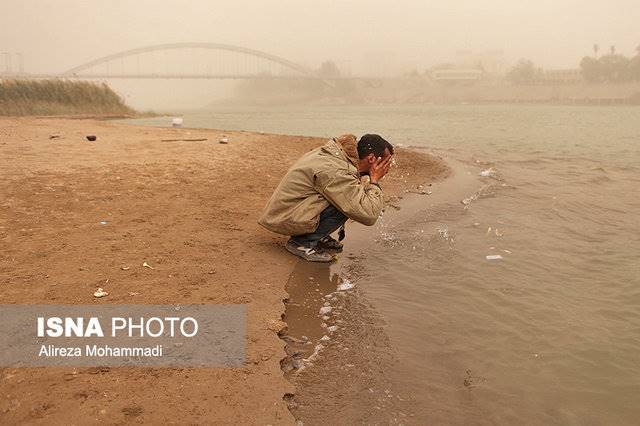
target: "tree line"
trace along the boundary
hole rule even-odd
[[[600,56],[598,55],[600,48],[596,43],[593,48],[594,52],[594,56],[587,56],[582,59],[580,66],[583,77],[590,82],[619,82],[640,81],[640,44],[636,49],[636,55],[631,58],[616,52],[615,46],[611,46],[607,54]]]
[[[586,81],[594,83],[618,83],[636,81],[640,81],[640,44],[636,49],[636,54],[631,58],[617,52],[615,46],[611,46],[606,54],[600,55],[600,46],[596,44],[593,46],[594,56],[585,56],[580,63],[580,68],[582,76]],[[521,60],[507,73],[506,78],[513,83],[518,84],[524,84],[544,80],[544,70],[536,66],[531,60]]]

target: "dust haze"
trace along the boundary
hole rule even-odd
[[[632,0],[605,2],[568,0],[531,2],[502,0],[443,2],[406,1],[393,2],[373,1],[326,2],[310,1],[199,1],[176,2],[140,1],[27,1],[5,0],[0,18],[0,52],[7,52],[13,57],[12,68],[32,73],[58,73],[96,58],[128,49],[165,43],[188,42],[211,42],[245,47],[273,54],[312,69],[317,69],[327,60],[336,65],[342,75],[391,78],[412,73],[420,74],[440,64],[459,63],[461,55],[492,55],[496,71],[505,73],[522,57],[545,69],[564,69],[577,68],[582,58],[593,53],[594,43],[606,52],[614,45],[617,52],[633,57],[640,42],[640,7]],[[111,85],[136,107],[150,108],[195,107],[205,105],[212,99],[229,97],[238,82],[222,81],[177,81],[169,85],[143,81],[112,81]],[[7,54],[0,58],[0,68],[6,68]]]

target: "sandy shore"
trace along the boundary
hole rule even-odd
[[[89,119],[0,118],[0,304],[106,304],[247,303],[247,365],[237,369],[115,368],[0,368],[0,423],[44,422],[55,424],[119,423],[126,422],[289,424],[295,422],[282,396],[296,391],[279,366],[285,356],[284,343],[277,334],[283,327],[285,284],[298,261],[282,249],[284,238],[261,229],[255,220],[286,169],[301,154],[325,141],[317,138],[208,130],[147,128]],[[448,173],[443,162],[425,154],[399,150],[398,166],[384,182],[385,191],[393,200],[404,190]],[[110,295],[99,300],[92,297],[96,287],[103,287]],[[87,142],[84,135],[97,134],[97,142]],[[230,139],[227,145],[217,143],[224,133]],[[203,141],[161,141],[165,139],[207,139]],[[155,269],[141,267],[145,261]]]

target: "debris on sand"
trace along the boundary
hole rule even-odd
[[[228,144],[229,141],[227,137],[225,136],[224,136],[220,138],[219,143],[222,144]]]
[[[58,134],[51,134],[49,137],[50,140],[56,139],[60,138],[60,135]]]
[[[155,269],[145,261],[146,262],[143,262],[142,266],[150,269]]]
[[[183,138],[181,139],[161,139],[161,142],[195,142],[206,141],[209,139],[205,138]]]
[[[420,184],[420,188],[415,190],[407,190],[404,192],[417,194],[424,195],[431,195],[433,191],[429,191],[421,188],[422,187]]]
[[[109,295],[109,293],[104,290],[102,289],[104,288],[99,287],[94,293],[94,297],[99,298],[101,298]]]
[[[97,140],[97,136],[93,135],[87,135],[86,138],[88,141],[95,141]]]
[[[504,258],[500,255],[487,255],[486,258],[488,260],[501,260]]]

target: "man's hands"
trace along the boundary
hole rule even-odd
[[[369,171],[370,181],[373,184],[377,184],[386,174],[390,168],[393,156],[390,155],[385,158],[379,156],[376,160],[371,166]]]

